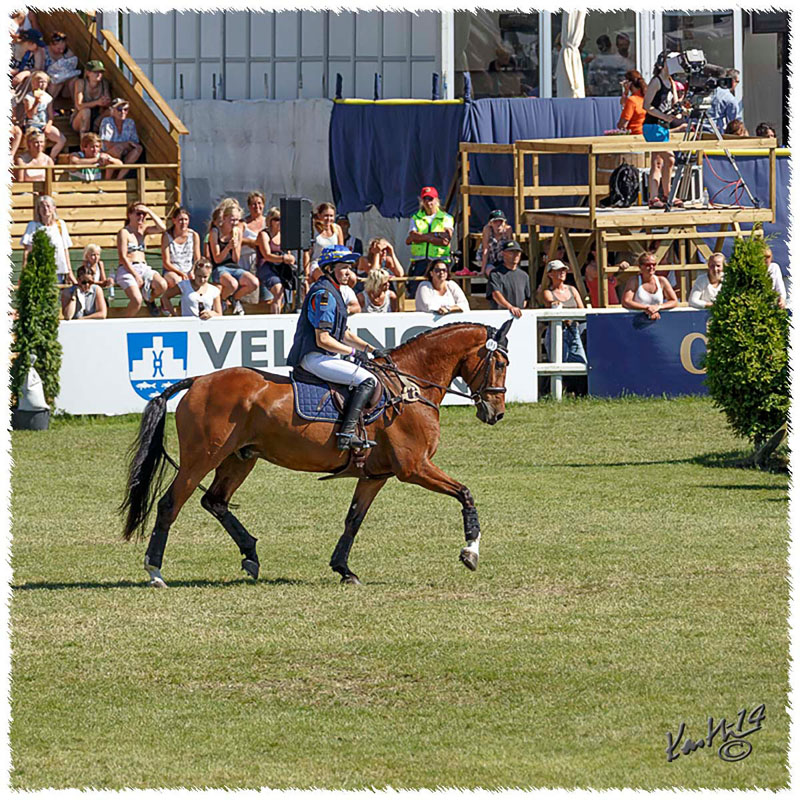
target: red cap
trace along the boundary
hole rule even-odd
[[[426,186],[428,187],[423,187],[420,193],[420,198],[430,197],[439,199],[439,195],[437,189],[434,187]]]

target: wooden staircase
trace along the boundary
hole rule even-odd
[[[106,68],[105,76],[111,85],[112,96],[125,98],[131,106],[130,116],[135,122],[144,153],[142,163],[134,164],[127,179],[86,183],[69,179],[70,166],[62,163],[47,169],[46,180],[38,182],[13,182],[12,187],[12,206],[11,233],[13,250],[21,249],[20,238],[28,222],[33,219],[34,196],[45,194],[53,196],[61,219],[66,223],[75,249],[94,243],[104,248],[115,248],[117,231],[127,223],[126,208],[133,201],[143,202],[165,219],[180,203],[180,136],[189,132],[119,41],[107,29],[97,32],[94,14],[56,10],[37,13],[45,38],[53,31],[60,30],[66,33],[70,49],[78,58],[81,69],[90,60],[101,60]],[[56,124],[68,139],[65,153],[79,149],[78,136],[71,128],[68,114],[56,117]],[[58,99],[55,108],[64,107]]]

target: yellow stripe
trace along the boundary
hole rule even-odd
[[[768,149],[749,149],[745,150],[734,150],[730,151],[733,156],[762,156],[766,157],[770,154]],[[791,152],[789,148],[776,148],[776,155],[782,157],[789,157]],[[724,156],[725,154],[723,150],[709,150],[704,152],[706,156]]]
[[[463,99],[451,100],[437,100],[411,99],[392,99],[372,100],[352,98],[346,99],[335,99],[334,102],[340,104],[365,105],[455,105],[464,103]]]

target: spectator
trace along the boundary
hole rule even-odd
[[[725,77],[731,81],[731,88],[717,86],[711,95],[710,106],[708,116],[716,125],[717,129],[721,132],[725,130],[730,122],[736,119],[743,119],[742,104],[736,98],[734,93],[739,81],[740,76],[738,70],[728,68],[725,72]],[[710,125],[704,126],[710,131]]]
[[[628,34],[624,32],[619,32],[615,38],[615,44],[621,68],[625,71],[629,71],[634,69],[634,63],[629,54],[630,48],[631,40]]]
[[[677,89],[668,69],[667,52],[663,51],[656,63],[655,74],[648,85],[644,97],[643,104],[646,114],[642,128],[643,137],[649,142],[669,142],[669,126],[673,123],[679,123],[681,118],[670,112],[677,103]],[[675,161],[674,152],[667,150],[652,153],[649,186],[649,208],[665,209],[665,200],[670,194],[672,172]],[[673,207],[683,207],[683,201],[677,197],[673,200]]]
[[[171,230],[167,230],[162,236],[161,243],[163,274],[168,290],[182,281],[193,279],[193,266],[200,258],[200,238],[198,233],[189,227],[190,221],[190,216],[187,208],[179,207],[173,211],[171,218]],[[172,314],[167,301],[168,294],[162,296],[162,307]]]
[[[266,228],[266,220],[264,216],[265,202],[265,195],[258,190],[248,193],[247,202],[249,213],[243,220],[241,229],[242,237],[241,254],[239,260],[239,267],[254,274],[258,258],[258,240],[260,233]]]
[[[97,131],[101,120],[109,115],[108,109],[112,102],[109,82],[104,78],[105,67],[102,61],[96,60],[91,60],[86,65],[83,79],[75,81],[73,88],[73,103],[74,109],[71,119],[72,129],[81,134],[91,131]]]
[[[774,126],[770,123],[762,122],[758,124],[755,132],[757,137],[762,138],[776,138],[776,132]]]
[[[66,143],[66,139],[59,129],[53,124],[53,97],[46,91],[50,80],[46,72],[37,71],[32,74],[30,84],[31,90],[23,99],[26,121],[26,130],[37,130],[43,133],[45,137],[54,143],[50,155],[54,162]]]
[[[256,276],[238,266],[238,262],[241,255],[241,233],[242,211],[237,201],[232,198],[226,198],[218,205],[214,216],[217,221],[209,230],[208,248],[213,269],[211,281],[220,288],[222,308],[226,307],[228,300],[232,303],[232,313],[237,316],[246,314],[241,302],[242,297],[258,289],[259,284]]]
[[[489,284],[487,291],[492,309],[507,309],[514,317],[521,317],[521,310],[529,305],[531,297],[529,276],[519,268],[522,252],[522,248],[514,239],[504,244],[503,255],[503,264],[493,269],[489,276]]]
[[[55,250],[56,277],[59,284],[75,284],[75,278],[72,271],[69,250],[72,243],[66,224],[58,217],[55,203],[52,197],[45,195],[40,195],[36,200],[34,220],[29,222],[20,242],[24,248],[22,267],[24,269],[33,244],[33,237],[37,230],[43,229],[53,245]]]
[[[429,263],[425,276],[426,280],[420,282],[415,299],[415,307],[417,311],[431,312],[440,315],[462,312],[470,310],[468,302],[463,292],[456,282],[448,280],[449,266],[447,262],[442,259],[432,259]]]
[[[339,245],[344,245],[344,237],[342,229],[335,221],[336,211],[334,204],[327,202],[323,202],[316,209],[314,215],[314,229],[316,233],[307,271],[307,277],[310,276],[312,282],[323,276],[317,265],[317,261],[325,247]],[[310,257],[306,254],[307,264]]]
[[[497,266],[503,263],[503,248],[505,243],[513,239],[513,232],[503,211],[498,208],[490,212],[488,220],[482,231],[481,256],[481,272],[487,276]]]
[[[345,246],[352,251],[360,254],[364,252],[362,239],[356,237],[350,233],[350,222],[347,214],[340,213],[336,217],[336,222],[342,231]]]
[[[689,306],[698,309],[710,308],[715,301],[723,280],[725,258],[722,253],[716,252],[709,257],[707,263],[707,273],[699,276],[694,282],[691,288],[688,300]]]
[[[576,288],[565,283],[568,272],[566,264],[559,260],[548,262],[547,271],[551,285],[543,291],[545,307],[553,309],[572,308],[585,308],[582,300]],[[563,320],[563,345],[562,362],[588,363],[580,336],[578,323],[570,320]],[[545,344],[549,360],[553,360],[550,341],[550,326],[548,326],[545,336]]]
[[[94,282],[89,268],[83,265],[77,269],[77,284],[66,290],[62,296],[62,315],[65,320],[92,319],[105,319],[107,315],[107,305],[101,287]]]
[[[366,254],[362,255],[356,265],[356,273],[365,276],[374,269],[383,269],[395,277],[402,277],[404,273],[404,268],[397,257],[393,245],[386,239],[379,236],[370,240]]]
[[[741,137],[746,137],[750,135],[741,119],[734,119],[728,123],[724,131],[724,133],[728,135],[733,135]]]
[[[657,260],[654,253],[645,251],[639,257],[638,262],[640,270],[640,275],[630,279],[626,285],[622,300],[622,305],[625,309],[644,311],[650,320],[654,321],[660,319],[660,311],[674,308],[677,304],[677,297],[672,286],[666,278],[656,274]]]
[[[406,245],[411,245],[409,277],[417,277],[425,275],[430,261],[436,259],[451,263],[451,241],[454,234],[454,218],[440,208],[439,195],[436,188],[428,186],[421,189],[420,196],[420,208],[411,219]],[[417,289],[416,282],[410,281],[407,290],[408,296],[414,298]]]
[[[145,238],[150,235],[163,234],[166,230],[164,223],[155,213],[142,203],[134,202],[127,207],[128,224],[117,233],[117,245],[119,264],[115,277],[117,285],[122,289],[130,300],[123,316],[135,316],[139,311],[144,300],[152,316],[157,316],[161,313],[153,301],[166,291],[167,285],[166,280],[146,263],[145,252]],[[145,224],[148,215],[152,222],[151,226]]]
[[[79,168],[69,173],[72,180],[80,180],[86,182],[101,180],[103,176],[102,168],[105,168],[105,178],[110,180],[114,172],[111,168],[122,166],[122,161],[102,151],[101,140],[97,134],[89,132],[81,135],[81,151],[69,155],[69,163]]]
[[[594,96],[610,96],[616,93],[616,89],[620,82],[620,78],[625,71],[630,68],[629,62],[621,58],[619,54],[611,52],[611,41],[609,35],[603,34],[596,39],[596,44],[598,52],[589,64],[587,72],[587,95]]]
[[[90,243],[84,248],[81,267],[86,268],[93,282],[97,284],[102,288],[109,288],[111,292],[110,296],[113,297],[113,280],[106,275],[104,263],[101,258],[101,249],[98,245]]]
[[[134,121],[128,117],[130,106],[128,102],[122,98],[116,98],[111,105],[111,116],[103,119],[100,124],[99,134],[106,152],[128,164],[136,162],[143,152]],[[127,176],[129,170],[120,170],[116,177],[121,180]]]
[[[53,166],[54,162],[51,157],[44,152],[45,144],[45,137],[43,133],[34,129],[27,133],[25,137],[26,145],[26,152],[16,157],[16,181],[44,182],[46,175],[46,170],[32,168],[37,167]]]
[[[32,28],[18,34],[17,39],[18,43],[17,54],[11,59],[10,73],[16,101],[20,103],[28,88],[27,81],[33,72],[43,70],[45,65],[45,42],[40,32]]]
[[[12,122],[10,134],[10,158],[13,164],[15,162],[16,154],[23,139],[23,132],[21,127]],[[16,172],[14,179],[16,179]]]
[[[592,307],[596,308],[600,307],[600,301],[598,289],[598,271],[596,259],[596,252],[592,250],[584,270],[584,278],[586,287],[589,292],[590,299]],[[617,283],[616,277],[612,275],[606,278],[606,292],[609,305],[618,305],[619,301],[618,296],[616,291]]]
[[[390,276],[388,272],[380,268],[374,268],[368,273],[363,290],[358,296],[361,311],[368,313],[385,313],[398,311],[397,295],[390,288]]]
[[[260,233],[257,242],[259,256],[257,266],[257,273],[260,284],[260,301],[267,303],[267,313],[281,314],[286,289],[293,286],[293,278],[292,271],[297,261],[293,254],[283,252],[281,246],[280,228],[281,216],[279,207],[271,207],[267,213],[265,229]]]
[[[778,304],[780,308],[785,309],[787,300],[787,294],[783,277],[780,267],[777,263],[773,262],[773,254],[771,249],[768,245],[765,249],[765,262],[767,266],[767,271],[774,290],[778,296]]]
[[[223,315],[219,288],[210,283],[210,278],[212,271],[212,263],[203,257],[194,266],[194,270],[191,276],[170,286],[165,295],[168,300],[179,293],[181,297],[179,310],[181,316],[194,316],[204,320]]]
[[[642,135],[642,127],[646,115],[643,105],[647,85],[641,73],[636,70],[629,70],[625,75],[622,84],[622,91],[621,104],[623,108],[618,123],[619,130],[626,130],[635,135]]]
[[[50,44],[45,50],[45,63],[44,68],[51,79],[50,95],[55,99],[61,95],[72,99],[75,80],[80,74],[78,67],[78,58],[69,49],[66,34],[57,30],[50,35]]]

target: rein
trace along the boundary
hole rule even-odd
[[[482,399],[480,395],[487,393],[506,394],[506,387],[488,386],[491,368],[497,352],[508,357],[507,350],[499,345],[496,340],[489,338],[486,343],[487,353],[466,382],[468,386],[483,367],[484,371],[483,381],[479,389],[475,390],[470,394],[437,383],[401,370],[396,366],[390,356],[386,356],[389,362],[385,364],[370,362],[368,367],[410,379],[429,388],[436,388],[448,393],[466,398],[475,403]],[[419,397],[425,404],[438,409],[438,406],[425,398]]]

